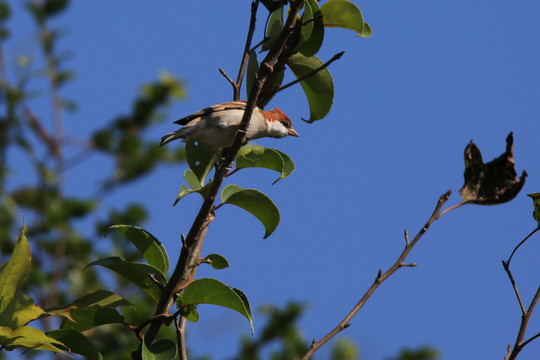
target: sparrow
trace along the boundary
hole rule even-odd
[[[240,123],[246,107],[246,101],[234,101],[232,102],[220,103],[210,107],[205,108],[190,115],[175,121],[176,124],[183,125],[183,127],[162,137],[160,145],[161,146],[180,138],[183,142],[196,141],[203,143],[212,149],[226,148],[232,146]],[[255,139],[266,137],[282,138],[288,135],[298,137],[299,135],[293,128],[291,120],[278,108],[268,111],[255,107],[246,135],[245,142]]]

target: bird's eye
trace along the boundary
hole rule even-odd
[[[284,127],[286,128],[290,128],[292,127],[290,123],[288,121],[284,120],[281,122]]]

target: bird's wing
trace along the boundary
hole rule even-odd
[[[245,110],[246,106],[246,101],[232,101],[234,102],[219,103],[210,107],[205,108],[185,117],[173,122],[176,124],[183,125],[187,125],[191,121],[200,117],[208,115],[212,113],[217,112],[228,110]]]

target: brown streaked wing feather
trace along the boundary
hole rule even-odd
[[[174,121],[175,124],[184,125],[188,124],[191,121],[196,118],[208,115],[212,113],[217,112],[228,110],[244,110],[246,107],[246,101],[232,101],[234,102],[219,103],[210,107],[205,108],[185,117],[178,120]]]

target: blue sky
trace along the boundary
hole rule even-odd
[[[232,183],[266,192],[280,208],[282,221],[274,234],[264,241],[262,224],[240,209],[222,206],[208,233],[204,253],[219,253],[228,258],[231,268],[217,272],[202,267],[197,275],[214,277],[245,291],[254,309],[268,303],[281,305],[292,299],[308,304],[301,326],[306,339],[319,338],[335,326],[369,287],[379,269],[388,269],[404,246],[403,229],[415,235],[430,215],[439,196],[449,189],[455,190],[448,204],[459,203],[458,191],[463,183],[463,150],[471,139],[479,146],[486,162],[503,153],[507,134],[513,130],[517,171],[527,170],[529,177],[520,195],[511,203],[487,207],[468,205],[441,217],[427,233],[407,259],[418,264],[415,269],[404,268],[383,284],[343,334],[359,344],[363,359],[382,359],[396,354],[401,348],[432,345],[440,349],[444,359],[483,359],[504,358],[507,344],[514,342],[520,319],[519,307],[500,261],[535,227],[529,193],[540,192],[540,168],[538,146],[540,103],[540,49],[538,45],[540,2],[531,0],[510,3],[497,0],[457,1],[449,2],[388,0],[365,2],[355,1],[374,31],[371,39],[356,38],[352,31],[327,29],[325,43],[319,57],[324,61],[343,49],[346,55],[330,67],[336,89],[333,108],[326,118],[311,125],[300,121],[310,113],[300,86],[277,95],[269,106],[277,106],[290,116],[301,138],[263,139],[256,143],[284,151],[295,161],[296,169],[292,176],[272,186],[277,174],[264,170],[245,170],[228,179]],[[63,93],[79,102],[79,112],[65,116],[66,132],[82,138],[117,115],[127,113],[141,83],[153,80],[165,69],[184,81],[189,97],[168,110],[169,121],[153,129],[155,139],[177,128],[172,121],[212,104],[232,100],[232,88],[217,71],[218,67],[236,76],[249,20],[250,1],[185,2],[165,0],[158,2],[132,1],[73,1],[69,10],[52,24],[67,31],[59,46],[73,53],[66,66],[77,70],[77,78]],[[155,174],[127,187],[103,203],[103,212],[137,200],[147,204],[152,217],[145,227],[165,244],[173,261],[179,252],[178,234],[187,232],[202,200],[194,194],[172,208],[186,165],[162,166]],[[247,321],[231,311],[200,306],[201,321],[188,327],[192,351],[219,359],[234,355],[239,336],[249,332]],[[539,284],[538,234],[513,258],[513,273],[527,304]],[[23,30],[6,49],[7,58],[23,53],[38,55],[35,34],[25,13],[15,4],[13,26]],[[97,183],[89,181],[84,166],[69,171],[67,193],[92,194]],[[538,359],[539,340],[521,353],[520,360]],[[529,324],[529,336],[540,331],[540,308]],[[88,165],[108,167],[98,155]],[[262,325],[262,318],[256,312],[255,331]]]

